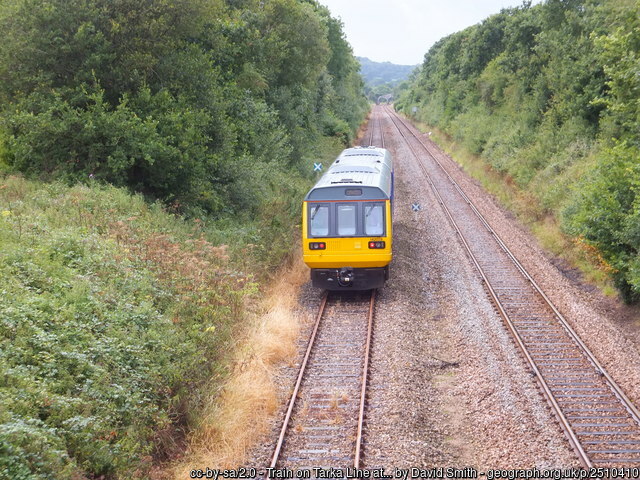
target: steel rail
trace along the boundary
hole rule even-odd
[[[630,420],[636,423],[636,428],[640,423],[640,415],[637,409],[595,357],[566,320],[498,235],[491,227],[473,203],[451,176],[442,163],[436,158],[437,154],[417,136],[404,120],[395,114],[388,113],[403,138],[407,139],[393,119],[394,115],[407,130],[422,146],[454,186],[456,191],[468,205],[515,267],[530,284],[537,295],[543,300],[543,304],[551,310],[555,319],[573,342],[576,352],[580,352],[602,378],[604,383],[623,408],[629,414]],[[538,368],[528,351],[515,325],[509,316],[468,244],[464,238],[453,217],[444,204],[443,200],[429,176],[421,160],[418,160],[420,167],[428,178],[431,186],[439,199],[462,241],[466,249],[480,273],[489,292],[513,336],[532,368],[545,395],[551,404],[561,426],[569,438],[570,442],[578,454],[583,465],[588,466],[592,464],[570,423],[562,411],[542,373]],[[636,450],[618,450],[610,452],[615,454],[632,453]],[[630,461],[617,458],[608,460],[609,462]],[[418,159],[415,151],[407,140],[409,148]],[[588,436],[590,432],[582,431],[581,434]],[[633,427],[622,423],[620,426]],[[600,423],[592,426],[605,426]],[[586,424],[577,424],[585,428]],[[588,441],[584,443],[598,443],[592,441]],[[596,451],[592,453],[608,453]],[[638,444],[638,441],[628,443]],[[582,420],[590,418],[585,416]],[[610,435],[616,433],[606,432]],[[568,395],[558,395],[563,397]]]
[[[382,123],[380,117],[380,115],[378,115],[378,127],[380,132],[381,140],[381,147],[384,148],[385,148],[385,144],[384,131],[381,124]]]
[[[367,146],[373,146],[373,142],[374,138],[375,128],[371,128],[370,136],[369,137],[369,141]],[[372,115],[374,115],[374,111],[372,111]]]
[[[354,457],[354,468],[359,468],[360,462],[365,410],[368,369],[370,353],[370,349],[373,327],[373,317],[375,302],[376,290],[372,290],[371,295],[368,318],[367,338],[365,347],[363,373],[362,377],[359,414],[356,441],[356,447]]]
[[[325,291],[316,317],[314,326],[299,372],[295,386],[289,402],[288,407],[270,465],[271,468],[275,468],[286,434],[293,409],[304,375],[307,364],[312,350],[320,323],[328,298],[328,291]]]
[[[277,442],[271,459],[270,468],[275,468],[277,464],[287,436],[297,398],[299,394],[316,341],[317,335],[321,327],[322,319],[325,313],[329,292],[325,292],[317,314],[304,357],[301,363],[296,383],[292,392]],[[353,464],[358,469],[362,454],[362,443],[366,402],[366,395],[369,360],[370,354],[376,293],[375,289],[371,290],[368,309],[367,330],[364,349],[364,363],[361,376],[359,406],[356,430]]]
[[[376,129],[378,130],[380,137],[380,147],[385,148],[384,132],[382,128],[381,123],[380,114],[378,113],[379,109],[374,107],[369,123],[373,126],[370,129],[369,140],[368,144],[362,146],[374,146],[374,139],[376,136]]]
[[[560,321],[563,327],[576,343],[577,343],[600,374],[605,377],[615,393],[624,404],[636,422],[640,423],[640,412],[625,394],[610,375],[580,338],[563,315],[559,311],[515,256],[506,245],[501,238],[488,223],[475,205],[464,192],[442,164],[433,153],[431,148],[422,141],[419,137],[414,134],[414,136],[431,156],[448,178],[485,227],[492,235],[502,249],[544,300],[547,306],[549,306]],[[411,131],[402,118],[398,117],[406,128]]]

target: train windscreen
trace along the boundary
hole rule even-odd
[[[346,204],[344,205],[338,205],[338,212],[337,221],[338,231],[338,235],[343,236],[356,235],[356,204]]]
[[[329,205],[315,205],[310,207],[310,232],[312,236],[327,236],[329,233]]]
[[[364,224],[365,230],[365,235],[374,236],[382,236],[384,232],[384,225],[383,204],[375,204],[373,205],[366,205],[364,208],[364,214],[365,220]]]

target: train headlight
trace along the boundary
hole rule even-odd
[[[326,243],[324,242],[310,242],[309,245],[309,249],[312,250],[325,250],[326,248]]]
[[[369,249],[384,249],[386,244],[385,243],[384,241],[369,241],[368,244]]]

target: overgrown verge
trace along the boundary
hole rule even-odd
[[[598,286],[606,295],[615,296],[617,292],[611,277],[611,266],[602,256],[600,252],[581,237],[573,237],[563,232],[558,218],[546,211],[537,198],[528,191],[518,186],[511,177],[495,169],[480,156],[472,153],[460,142],[436,127],[418,123],[419,128],[424,132],[431,132],[430,138],[446,152],[472,177],[479,181],[485,190],[494,195],[505,208],[514,213],[531,231],[545,250],[567,261],[572,267],[580,270],[587,281]]]
[[[504,10],[479,24],[440,40],[427,54],[422,69],[396,106],[409,115],[418,106],[417,118],[444,131],[471,153],[478,155],[538,205],[538,220],[553,218],[563,232],[592,253],[610,276],[624,299],[629,302],[640,300],[640,146],[637,97],[640,87],[640,78],[636,73],[640,65],[640,9],[635,1],[549,0],[533,7],[525,2],[521,7]]]
[[[296,357],[296,349],[299,331],[304,321],[297,312],[298,290],[308,279],[308,269],[302,261],[301,252],[299,248],[279,269],[280,275],[272,280],[251,319],[246,333],[236,350],[232,372],[226,382],[218,386],[219,395],[212,395],[190,437],[189,447],[184,456],[164,467],[160,477],[181,480],[189,477],[192,470],[219,469],[232,469],[246,464],[248,454],[259,442],[264,441],[270,425],[269,421],[279,407],[279,401],[276,380],[277,369],[285,362],[292,363]]]
[[[199,228],[163,212],[159,205],[148,206],[141,198],[112,187],[46,185],[11,176],[0,180],[0,362],[0,471],[4,479],[129,477],[143,476],[151,455],[171,438],[163,433],[188,420],[188,412],[200,404],[199,386],[224,373],[223,360],[231,330],[240,317],[243,298],[256,289],[250,275],[230,265],[226,246],[215,246],[206,240]]]
[[[309,181],[295,178],[282,179],[284,191],[274,196],[264,214],[253,220],[185,220],[120,189],[95,183],[70,187],[57,183],[45,184],[14,176],[0,178],[0,430],[0,479],[145,478],[153,457],[175,449],[174,441],[200,421],[226,376],[235,343],[246,327],[244,305],[298,244],[292,241],[299,222],[300,199]],[[326,156],[326,162],[340,146],[336,144]]]

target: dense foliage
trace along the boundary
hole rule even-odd
[[[199,403],[198,388],[220,373],[220,360],[230,329],[238,318],[241,298],[255,288],[249,278],[232,268],[226,246],[215,247],[203,237],[201,231],[162,211],[159,205],[148,206],[143,199],[112,187],[48,185],[9,176],[0,181],[0,361],[0,478],[17,480],[81,478],[80,473],[96,478],[102,475],[132,478],[163,440],[172,430],[171,425]]]
[[[548,0],[542,4],[505,10],[472,27],[440,40],[428,52],[420,72],[398,106],[409,113],[414,105],[419,107],[419,118],[450,133],[474,153],[480,154],[496,169],[513,178],[518,186],[531,192],[547,212],[560,218],[566,232],[596,248],[609,264],[617,286],[627,300],[640,300],[640,102],[640,4],[634,0]]]
[[[313,0],[230,1],[214,0],[157,0],[142,3],[129,0],[8,0],[0,4],[0,27],[4,33],[0,51],[0,90],[2,162],[33,177],[74,181],[92,178],[127,187],[185,210],[217,214],[260,207],[260,195],[246,195],[247,191],[262,189],[271,172],[308,169],[308,148],[322,135],[338,135],[347,143],[367,110],[357,64],[342,31],[341,24]]]
[[[245,318],[245,305],[254,295],[263,271],[275,271],[292,248],[292,230],[299,220],[300,199],[309,187],[309,181],[282,175],[278,178],[283,187],[265,199],[265,210],[254,218],[186,219],[167,213],[160,203],[149,204],[141,196],[93,181],[71,187],[58,182],[46,183],[0,174],[0,479],[15,480],[101,478],[145,478],[154,460],[174,450],[187,430],[200,421],[199,414],[225,378],[230,351]],[[332,161],[341,146],[337,141],[324,142],[325,162]]]
[[[0,3],[0,182],[0,480],[147,478],[153,456],[168,452],[196,420],[201,407],[219,387],[245,305],[264,272],[273,272],[293,246],[291,239],[299,219],[300,201],[313,177],[312,161],[326,160],[350,140],[368,110],[356,61],[342,31],[342,25],[314,0],[150,0],[6,0]]]

